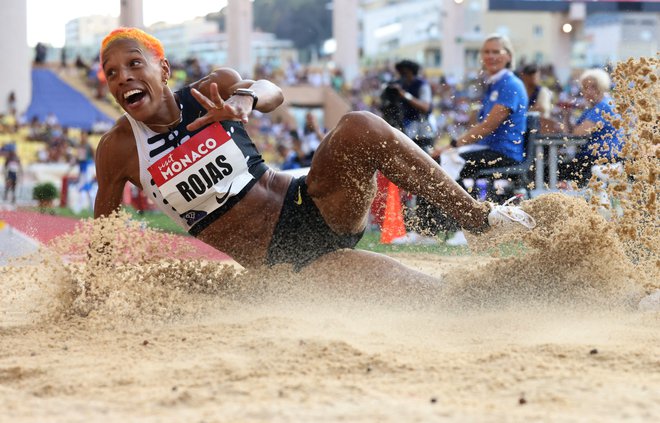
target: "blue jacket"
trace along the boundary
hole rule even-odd
[[[490,134],[485,137],[478,143],[503,154],[518,162],[524,161],[523,153],[524,153],[523,137],[526,130],[526,118],[528,99],[524,85],[521,80],[508,70],[502,77],[486,88],[479,117],[481,123],[497,103],[511,110],[509,117]]]
[[[616,157],[622,146],[621,137],[619,131],[615,129],[609,119],[618,117],[611,104],[612,100],[607,95],[602,100],[591,108],[585,110],[576,122],[578,125],[588,120],[597,124],[602,121],[602,127],[591,133],[590,142],[583,145],[577,156],[595,159],[599,157],[605,157],[609,159]],[[597,144],[597,150],[594,155],[594,144]]]

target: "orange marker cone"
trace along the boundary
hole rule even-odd
[[[383,244],[390,244],[395,239],[406,235],[406,231],[403,218],[402,206],[398,187],[391,182],[388,182],[386,202],[384,217],[382,227],[380,242]]]

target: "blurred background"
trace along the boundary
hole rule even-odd
[[[270,166],[279,167],[304,167],[323,134],[349,110],[369,110],[380,115],[383,85],[397,78],[394,64],[404,59],[416,62],[432,93],[432,118],[436,136],[434,143],[442,146],[465,131],[469,117],[482,95],[481,46],[486,36],[494,32],[507,36],[513,43],[515,70],[533,64],[539,69],[540,83],[552,92],[551,118],[578,113],[581,106],[577,78],[583,70],[596,67],[611,71],[613,64],[631,57],[657,56],[659,42],[660,1],[466,0],[216,0],[212,1],[124,0],[87,1],[13,0],[0,4],[4,21],[0,29],[0,52],[4,60],[0,70],[0,145],[4,175],[9,167],[7,156],[18,157],[20,174],[13,199],[2,184],[2,204],[35,205],[34,186],[45,183],[55,184],[59,204],[77,213],[91,208],[94,195],[93,151],[101,135],[123,113],[106,90],[97,55],[102,37],[117,26],[139,26],[161,39],[174,72],[169,82],[173,90],[202,77],[216,66],[231,66],[247,78],[268,78],[284,88],[286,104],[270,115],[253,114],[250,132]],[[133,189],[126,187],[125,201],[137,209],[149,210],[150,204]]]

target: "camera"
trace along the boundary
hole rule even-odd
[[[396,128],[401,130],[403,125],[403,117],[402,100],[398,88],[398,84],[394,83],[386,83],[383,88],[380,96],[381,104],[381,111],[384,119],[387,123]]]

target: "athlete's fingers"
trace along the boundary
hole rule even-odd
[[[248,121],[248,117],[249,113],[245,110],[243,108],[237,107],[234,105],[229,103],[225,103],[225,107],[224,108],[229,111],[230,115],[235,117],[243,123],[247,123]]]
[[[217,83],[213,82],[215,83],[211,83],[210,88],[211,99],[216,106],[216,107],[220,108],[224,105],[224,101],[220,96]]]
[[[205,115],[200,117],[195,120],[186,126],[186,129],[191,132],[196,130],[202,127],[215,121],[215,120],[212,115],[207,114]]]
[[[212,101],[207,97],[196,89],[192,87],[191,92],[193,96],[207,111],[211,111],[212,109],[216,109],[218,108],[214,102]]]

